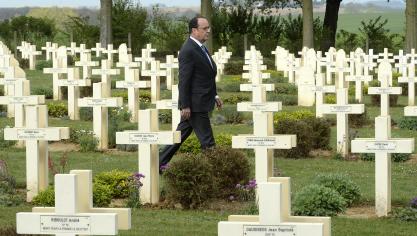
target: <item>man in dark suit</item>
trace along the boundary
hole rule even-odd
[[[214,146],[215,142],[209,118],[209,112],[213,110],[215,105],[220,109],[223,104],[216,91],[215,79],[217,71],[216,65],[209,54],[208,50],[203,44],[208,38],[210,31],[210,27],[206,18],[198,16],[190,20],[189,25],[189,30],[190,36],[183,45],[180,51],[179,56],[179,108],[181,111],[181,122],[178,124],[177,131],[181,131],[181,143],[170,145],[165,147],[160,154],[160,166],[167,164],[171,159],[180,146],[194,130],[203,150]]]

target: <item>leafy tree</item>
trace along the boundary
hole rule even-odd
[[[337,30],[338,14],[340,6],[340,4],[342,0],[327,0],[326,3],[325,18],[324,16],[322,38],[321,51],[326,52],[330,47],[334,47],[335,46],[336,34]]]
[[[104,47],[108,46],[106,45],[112,43],[112,0],[100,0],[100,42],[103,47]]]
[[[84,43],[89,48],[95,47],[95,43],[99,41],[100,33],[100,29],[98,26],[94,25],[90,25],[88,17],[69,17],[67,21],[64,25],[65,31],[68,32],[72,32],[73,36],[73,41],[78,43],[79,44]]]
[[[128,34],[131,33],[132,45],[132,52],[138,54],[140,50],[149,40],[144,36],[144,32],[148,25],[146,9],[142,8],[139,4],[131,0],[114,0],[112,10],[112,21],[113,39],[115,46],[117,46],[128,41]]]

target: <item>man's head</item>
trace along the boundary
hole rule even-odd
[[[192,18],[189,23],[189,32],[192,37],[203,43],[208,40],[209,35],[210,31],[210,27],[207,19],[201,16],[197,16],[197,17]]]

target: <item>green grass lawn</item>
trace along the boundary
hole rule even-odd
[[[229,214],[243,214],[246,210],[247,204],[241,203],[233,203],[234,207],[226,207],[191,210],[160,209],[148,207],[132,210],[132,230],[123,232],[118,235],[217,235],[217,223],[222,220],[226,220]],[[305,186],[310,184],[313,178],[319,174],[340,173],[347,175],[360,186],[362,194],[362,201],[357,207],[363,206],[370,207],[374,205],[374,177],[375,167],[373,162],[333,160],[327,156],[319,156],[314,158],[296,159],[275,158],[274,161],[277,172],[282,176],[291,176],[292,195]],[[332,218],[332,227],[333,235],[359,235],[384,235],[388,236],[397,235],[411,236],[417,233],[417,223],[407,223],[389,218],[354,218],[343,215]],[[126,152],[116,151],[84,153],[68,150],[68,163],[63,173],[67,173],[73,169],[91,169],[94,174],[114,169],[118,169],[133,172],[138,170],[138,161],[137,152]],[[417,173],[417,161],[411,161],[403,163],[392,163],[392,202],[394,207],[407,205],[411,199],[417,195],[416,179]],[[25,149],[10,148],[8,149],[0,149],[0,159],[7,161],[10,172],[16,179],[19,187],[25,189]],[[25,204],[17,207],[6,207],[0,208],[0,229],[11,227],[15,224],[15,212],[30,211],[31,205]],[[379,114],[379,107],[371,106],[369,96],[365,96],[365,102],[370,124],[357,130],[359,137],[374,137],[374,117]],[[253,127],[247,124],[225,124],[213,126],[214,134],[225,133],[234,135],[252,133]],[[49,126],[65,126],[81,129],[92,129],[92,121],[72,121],[67,119],[49,118]],[[52,87],[51,77],[42,75],[39,71],[27,72],[28,77],[32,82],[32,87]],[[399,105],[391,108],[392,119],[397,122],[403,117],[403,107],[407,101],[405,96],[400,96]],[[392,137],[417,137],[417,131],[412,131],[392,128]],[[293,111],[301,109],[307,109],[314,112],[314,107],[283,106],[283,111]],[[332,126],[330,147],[334,150],[336,145],[336,128]],[[53,151],[50,155],[54,163],[58,163],[62,155],[62,151]],[[13,125],[13,120],[2,117],[0,121],[0,128]],[[219,83],[219,87],[223,87],[232,80],[237,80],[237,76],[225,76],[223,81]],[[254,156],[252,151],[246,151],[250,162],[254,167]],[[160,124],[161,129],[167,130],[171,129],[171,124]],[[224,91],[219,94],[224,98],[235,93]],[[168,97],[169,93],[164,91],[161,96]],[[161,179],[161,188],[165,188]],[[236,105],[228,104],[230,108]],[[279,75],[274,72],[273,77]],[[53,178],[50,176],[51,183]]]

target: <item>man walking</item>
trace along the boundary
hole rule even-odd
[[[208,50],[203,44],[208,38],[210,31],[210,27],[206,18],[199,16],[191,19],[189,23],[189,30],[190,36],[181,48],[179,55],[179,108],[181,111],[181,122],[178,124],[177,131],[181,131],[181,143],[170,145],[165,147],[160,154],[160,166],[165,165],[170,161],[175,153],[192,132],[194,130],[203,150],[214,146],[215,142],[209,118],[209,112],[213,110],[215,105],[220,109],[223,104],[216,91],[215,79],[217,71],[216,65],[210,56]]]

